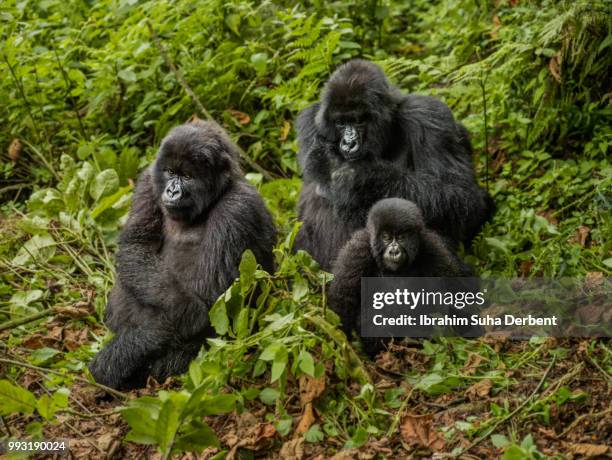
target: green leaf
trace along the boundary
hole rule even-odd
[[[90,196],[97,201],[101,198],[115,193],[119,188],[119,178],[117,172],[113,169],[107,169],[97,174],[94,180],[90,187]]]
[[[491,436],[491,442],[494,446],[498,448],[502,448],[510,444],[510,442],[506,436],[504,435],[495,434]]]
[[[175,445],[176,449],[180,451],[195,451],[199,453],[204,449],[211,446],[216,447],[220,447],[220,443],[214,431],[205,423],[193,420],[184,435],[179,436]]]
[[[160,449],[164,454],[168,453],[170,447],[179,426],[179,421],[180,411],[176,405],[175,401],[169,398],[163,404],[155,428],[155,437]]]
[[[14,413],[20,413],[28,415],[33,413],[37,406],[36,398],[31,392],[21,387],[13,385],[9,380],[0,380],[0,415],[8,415]]]
[[[323,431],[321,431],[319,424],[313,424],[309,429],[304,435],[304,439],[308,442],[312,443],[316,443],[320,442],[324,439],[324,435]]]
[[[155,422],[158,416],[160,401],[151,397],[145,397],[148,399],[140,398],[130,403],[130,407],[124,408],[120,410],[123,419],[127,422],[131,429],[125,439],[131,441],[141,444],[157,444],[155,433],[156,429]]]
[[[33,351],[30,356],[29,359],[31,363],[38,366],[43,365],[47,363],[55,356],[61,352],[58,350],[46,347],[44,347]]]
[[[264,75],[267,69],[267,65],[269,57],[267,53],[256,53],[251,56],[251,63],[259,76]]]
[[[225,21],[225,22],[229,29],[233,32],[238,36],[240,36],[240,32],[239,30],[241,23],[241,19],[240,15],[236,14],[231,14],[226,16]]]
[[[279,397],[280,396],[280,392],[273,388],[269,388],[269,387],[264,389],[260,392],[259,397],[262,402],[267,405],[274,405]]]
[[[118,77],[123,80],[129,83],[133,83],[137,81],[137,77],[135,73],[131,68],[126,68],[128,69],[123,69],[117,73]]]
[[[135,178],[138,172],[139,160],[138,150],[134,148],[125,147],[121,152],[119,157],[118,170],[117,170],[121,185],[124,186],[128,184],[128,180]]]
[[[293,417],[289,416],[283,416],[275,425],[275,427],[278,433],[282,436],[286,436],[290,434],[293,423]]]
[[[37,402],[37,411],[44,419],[49,420],[53,418],[57,409],[53,400],[49,395],[43,394]]]
[[[314,360],[311,354],[307,350],[302,350],[298,356],[298,366],[301,371],[309,375],[314,377],[315,371],[315,367]]]
[[[228,333],[229,327],[229,320],[226,307],[225,300],[221,296],[213,306],[209,312],[209,317],[211,324],[215,330],[218,335],[224,335]]]
[[[91,216],[94,220],[99,216],[105,211],[111,208],[123,198],[132,188],[132,186],[126,186],[121,188],[114,193],[110,195],[105,197],[99,201],[98,205],[91,211]]]
[[[353,448],[358,448],[362,446],[367,442],[369,438],[369,433],[364,427],[360,427],[355,430],[355,432],[347,442],[344,447],[348,449]]]
[[[236,396],[231,394],[218,394],[220,395],[210,396],[208,395],[202,398],[202,413],[205,415],[213,415],[224,414],[232,412],[235,408],[236,400]]]
[[[32,262],[39,263],[48,261],[56,253],[56,241],[48,234],[44,234],[42,235],[35,235],[21,247],[12,261],[13,265],[24,266]]]

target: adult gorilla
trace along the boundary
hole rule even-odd
[[[429,227],[443,235],[452,243],[469,243],[492,214],[494,206],[490,196],[476,183],[471,159],[472,149],[467,130],[455,121],[449,107],[433,97],[402,94],[390,84],[382,70],[370,61],[354,60],[343,65],[335,71],[326,85],[321,100],[303,111],[299,117],[297,126],[300,149],[298,158],[303,171],[304,182],[298,212],[303,225],[296,239],[296,248],[307,250],[328,271],[338,252],[354,231],[365,226],[368,211],[376,201],[389,197],[399,197],[413,201],[419,206]]]
[[[206,338],[212,336],[208,312],[214,302],[231,284],[237,276],[242,253],[250,248],[265,270],[273,270],[272,248],[275,242],[275,230],[270,215],[257,191],[246,182],[238,165],[238,153],[236,147],[218,125],[198,121],[174,128],[162,142],[156,162],[139,177],[129,217],[120,237],[120,247],[117,256],[117,280],[106,307],[105,322],[116,335],[96,356],[89,367],[96,381],[115,388],[141,387],[150,375],[161,381],[170,375],[184,372]]]

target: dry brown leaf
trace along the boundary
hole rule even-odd
[[[494,15],[492,19],[493,25],[493,27],[490,33],[490,34],[493,39],[497,39],[498,37],[498,31],[501,24],[501,23],[500,19],[498,15]]]
[[[61,341],[63,336],[63,326],[59,325],[54,325],[56,326],[51,327],[48,331],[44,338],[50,339],[56,341]]]
[[[468,388],[465,393],[468,398],[472,401],[482,398],[489,395],[492,387],[492,381],[489,379],[484,379],[477,382]]]
[[[290,131],[291,127],[291,124],[286,120],[284,120],[280,132],[280,140],[281,142],[286,140]]]
[[[441,434],[431,427],[431,416],[418,416],[407,415],[403,420],[400,426],[400,432],[404,441],[409,444],[428,448],[435,452],[440,451],[444,448],[445,444],[444,440]]]
[[[233,109],[227,109],[228,113],[240,124],[245,125],[251,122],[251,117],[246,113]]]
[[[299,382],[300,400],[302,407],[314,400],[324,392],[326,384],[325,375],[317,379],[304,374],[300,377]]]
[[[269,423],[260,423],[250,429],[247,435],[241,438],[231,449],[226,458],[226,460],[232,460],[236,459],[236,455],[239,448],[243,447],[248,449],[257,451],[268,448],[272,445],[272,439],[276,436],[276,431],[273,424]]]
[[[604,445],[600,445],[583,443],[565,443],[565,445],[570,452],[577,455],[581,455],[587,457],[586,458],[599,456],[607,454],[610,450],[609,446]]]
[[[604,276],[603,272],[588,272],[585,277],[584,287],[588,289],[594,289],[602,286],[604,280]]]
[[[355,448],[351,448],[353,449],[348,449],[342,450],[337,453],[332,457],[331,456],[330,460],[354,460],[358,458],[359,458],[359,450]]]
[[[84,344],[88,343],[88,328],[86,327],[76,329],[64,329],[64,338],[63,343],[64,347],[70,351],[74,351]]]
[[[18,160],[21,155],[22,149],[22,145],[21,141],[17,138],[14,138],[9,146],[8,151],[8,155],[10,159],[14,162]]]
[[[531,271],[533,264],[531,261],[527,260],[521,262],[519,268],[521,275],[521,276],[526,277],[531,273]]]
[[[550,72],[555,80],[560,83],[562,81],[561,72],[560,59],[561,61],[560,53],[558,52],[550,59],[548,67]]]
[[[580,244],[580,246],[585,247],[588,236],[590,233],[591,229],[587,226],[579,226],[574,237],[573,240],[574,241]]]
[[[84,318],[90,315],[91,313],[88,308],[80,308],[76,307],[55,307],[54,310],[58,315],[68,317],[74,319],[79,319]]]
[[[304,457],[304,437],[299,437],[284,443],[279,453],[279,460],[302,460]]]
[[[483,360],[482,356],[476,353],[470,352],[468,356],[468,359],[465,365],[462,369],[463,373],[469,375],[473,375]]]
[[[296,428],[295,433],[299,435],[306,433],[315,421],[316,419],[312,405],[310,402],[305,405],[301,419]]]

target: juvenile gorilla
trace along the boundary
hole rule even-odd
[[[149,375],[161,381],[170,375],[184,372],[206,338],[213,335],[207,311],[238,275],[238,267],[243,251],[250,248],[265,270],[273,270],[272,248],[275,242],[275,231],[271,217],[257,191],[246,182],[239,167],[237,148],[217,124],[199,121],[175,127],[162,142],[156,162],[140,175],[128,220],[120,235],[117,259],[117,280],[106,307],[105,322],[115,335],[107,346],[98,353],[90,365],[90,370],[96,381],[114,388],[142,387]]]
[[[378,200],[389,197],[399,197],[414,201],[423,212],[426,223],[453,243],[469,243],[493,212],[493,202],[487,193],[476,184],[472,163],[472,148],[466,128],[455,121],[449,107],[433,97],[402,94],[390,84],[380,68],[369,61],[353,60],[338,68],[327,83],[320,102],[306,109],[300,114],[297,125],[300,148],[298,158],[303,171],[304,182],[299,203],[299,217],[303,224],[296,240],[296,248],[306,250],[328,271],[337,253],[354,231],[364,226],[368,210]]]
[[[406,200],[395,198],[380,200],[370,210],[365,228],[355,232],[340,252],[333,266],[334,279],[331,284],[328,296],[328,304],[340,316],[344,332],[349,336],[354,329],[359,334],[361,330],[360,308],[361,277],[378,277],[382,276],[405,277],[472,277],[471,267],[463,262],[447,245],[439,235],[425,226],[422,214],[415,204]],[[362,341],[365,350],[372,358],[383,347],[383,339],[363,337]]]

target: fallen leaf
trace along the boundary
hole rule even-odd
[[[244,437],[237,442],[231,449],[227,455],[226,460],[235,460],[239,448],[245,448],[257,451],[271,447],[272,443],[272,438],[274,438],[276,434],[276,430],[273,424],[269,423],[259,423],[250,430],[246,437]]]
[[[279,453],[279,460],[302,460],[304,457],[304,437],[298,437],[287,442],[283,444]]]
[[[599,456],[607,454],[610,450],[609,446],[583,443],[564,443],[567,448],[571,453],[584,456],[588,458],[593,457]]]
[[[324,375],[318,379],[305,374],[300,377],[299,382],[300,401],[302,406],[304,406],[314,400],[324,392],[326,384],[325,375]]]
[[[280,131],[280,140],[281,142],[286,140],[290,131],[291,127],[291,125],[287,120],[283,120],[283,125]]]
[[[300,435],[306,433],[312,425],[316,419],[311,401],[305,405],[301,419],[296,428],[295,433]]]
[[[79,319],[87,317],[91,314],[88,308],[66,307],[55,307],[54,310],[58,315],[68,317],[74,319]]]
[[[477,382],[468,388],[465,393],[468,398],[472,401],[482,398],[489,395],[492,387],[492,381],[489,379],[484,379]]]
[[[603,272],[588,272],[585,277],[584,283],[584,287],[588,289],[594,289],[599,287],[603,285],[604,277]]]
[[[550,59],[548,67],[551,74],[556,81],[560,83],[562,81],[561,72],[560,59],[561,61],[560,53],[558,52]]]
[[[577,228],[575,234],[570,238],[570,242],[576,243],[583,247],[585,247],[587,238],[590,233],[591,229],[589,227],[582,225]]]
[[[227,109],[228,113],[240,124],[245,125],[251,122],[251,117],[246,113],[233,109]]]
[[[497,39],[498,37],[498,31],[501,24],[501,23],[500,19],[498,15],[494,15],[492,19],[493,25],[493,27],[490,33],[490,34],[493,39]]]
[[[64,329],[64,337],[63,344],[66,349],[70,351],[74,351],[84,344],[88,343],[88,328],[86,327],[76,329]]]
[[[405,442],[411,445],[416,446],[426,447],[435,452],[441,451],[445,445],[442,435],[434,429],[432,429],[431,422],[431,416],[418,416],[407,415],[403,420],[400,426],[400,432],[402,437]]]
[[[22,145],[21,141],[17,138],[14,138],[9,146],[8,151],[8,155],[10,159],[14,162],[18,160],[21,155],[22,149]]]
[[[482,356],[476,353],[470,352],[468,356],[468,359],[465,365],[462,369],[463,373],[469,375],[473,375],[476,371],[482,361]]]

